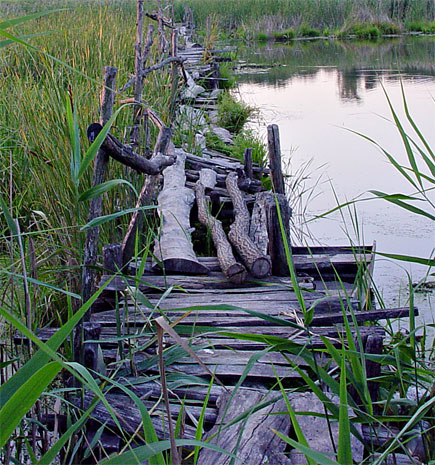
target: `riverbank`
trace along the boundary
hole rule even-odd
[[[287,41],[294,38],[313,37],[343,37],[374,38],[386,35],[408,33],[430,34],[435,32],[435,6],[431,0],[420,0],[408,1],[386,0],[374,3],[367,0],[358,1],[354,0],[335,1],[327,0],[247,0],[243,1],[227,0],[216,2],[212,0],[176,0],[175,10],[178,17],[182,18],[185,4],[192,8],[197,27],[206,34],[213,26],[217,28],[222,39],[235,38],[247,40],[265,40]]]

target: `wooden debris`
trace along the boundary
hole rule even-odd
[[[249,234],[252,240],[259,244],[260,250],[270,256],[272,264],[272,271],[275,276],[289,276],[289,266],[285,246],[285,242],[290,249],[290,223],[291,211],[287,200],[284,195],[270,192],[263,192],[256,194]],[[278,214],[278,207],[281,218],[281,223]],[[282,228],[285,234],[285,240],[284,242]],[[313,260],[309,259],[312,265]]]
[[[271,273],[272,267],[269,257],[263,254],[249,237],[249,224],[250,220],[249,213],[241,193],[237,185],[237,174],[233,172],[228,175],[226,182],[227,188],[233,202],[235,214],[235,222],[230,226],[230,231],[228,236],[230,241],[237,250],[244,262],[253,276],[260,278],[267,276]]]
[[[154,156],[150,160],[141,155],[136,154],[131,148],[123,144],[113,136],[109,134],[104,141],[102,145],[102,150],[108,155],[116,160],[140,173],[154,175],[161,173],[164,168],[171,165],[175,162],[175,158],[171,156],[165,156],[163,152],[156,152]],[[87,131],[88,139],[92,142],[102,129],[101,123],[94,123],[89,126]]]
[[[232,250],[222,226],[222,223],[211,215],[208,210],[205,198],[205,187],[203,181],[209,189],[216,183],[216,176],[212,170],[202,170],[201,173],[202,178],[195,185],[196,198],[198,209],[198,220],[209,229],[215,246],[217,251],[217,255],[220,266],[227,279],[232,283],[236,284],[240,284],[246,280],[246,270],[234,257]]]
[[[176,163],[164,171],[164,186],[158,197],[159,214],[161,219],[161,228],[154,249],[154,255],[157,261],[153,267],[153,271],[162,271],[166,273],[208,274],[209,269],[198,261],[193,250],[193,245],[191,240],[190,211],[194,203],[195,197],[193,190],[185,187],[185,173],[184,169],[185,161],[185,155],[180,153],[177,157]]]

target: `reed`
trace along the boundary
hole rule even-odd
[[[379,1],[365,0],[358,1],[352,0],[246,0],[242,1],[232,0],[224,0],[217,2],[213,0],[175,0],[176,10],[181,19],[184,4],[193,8],[196,22],[203,29],[207,16],[214,14],[219,21],[220,27],[227,33],[237,34],[244,30],[245,37],[254,38],[260,33],[272,37],[274,32],[299,27],[304,24],[320,30],[327,28],[331,30],[339,30],[345,25],[360,21],[367,22],[393,22],[399,25],[403,25],[409,22],[415,22],[434,21],[435,12],[432,0],[418,0],[398,2],[394,0],[383,0]]]

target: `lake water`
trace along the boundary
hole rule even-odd
[[[352,131],[358,132],[375,140],[401,163],[409,166],[399,133],[393,124],[384,88],[401,120],[405,123],[400,81],[402,82],[411,114],[431,147],[435,146],[435,38],[403,38],[361,43],[350,41],[297,41],[287,46],[272,44],[240,50],[241,64],[238,92],[243,100],[259,109],[258,119],[250,124],[265,137],[267,124],[279,124],[283,158],[287,174],[292,175],[302,171],[310,177],[303,182],[307,191],[294,206],[296,216],[305,208],[304,220],[310,220],[342,203],[360,196],[367,199],[369,189],[390,193],[413,194],[413,190],[376,146]],[[359,231],[355,232],[348,214],[344,222],[340,212],[307,223],[310,236],[301,240],[310,244],[349,244],[348,235],[368,245],[375,241],[380,252],[428,257],[434,254],[435,244],[434,222],[424,217],[409,213],[385,201],[376,200],[357,203]],[[378,257],[375,266],[375,279],[388,306],[401,306],[407,303],[407,271],[415,282],[424,277],[427,268],[413,264],[408,264]],[[435,297],[430,294],[419,294],[416,301],[421,313],[418,322],[430,324],[435,322]],[[435,194],[430,196],[435,203]]]

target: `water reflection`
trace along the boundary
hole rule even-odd
[[[242,64],[239,71],[241,83],[253,83],[266,86],[287,87],[295,79],[315,79],[321,70],[338,71],[337,82],[340,98],[344,101],[361,101],[362,97],[360,89],[373,90],[379,85],[381,76],[386,81],[394,82],[400,79],[407,81],[423,81],[427,76],[430,80],[435,74],[435,37],[407,37],[371,42],[362,42],[330,40],[310,42],[295,41],[288,45],[267,44],[254,48],[240,50]],[[259,71],[259,65],[267,67],[263,72]]]

